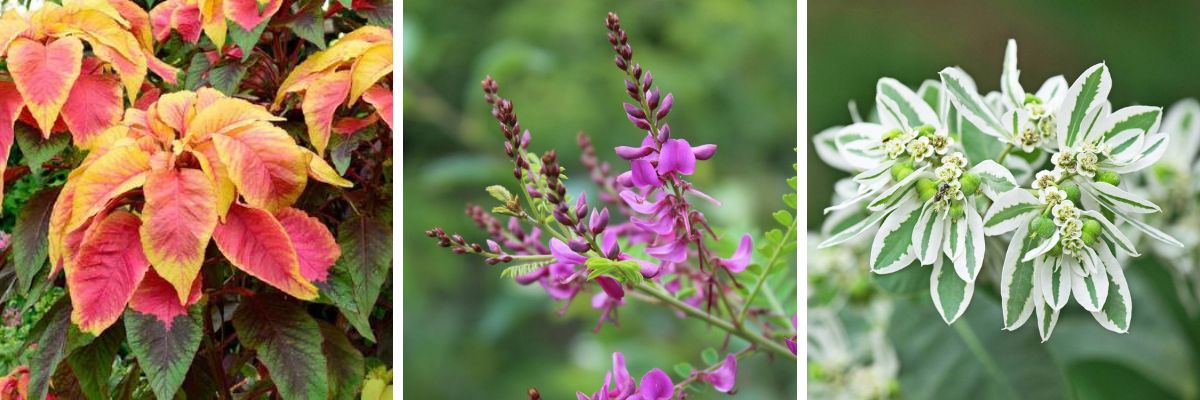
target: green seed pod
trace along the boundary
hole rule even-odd
[[[961,191],[966,195],[973,195],[977,193],[980,187],[981,179],[977,174],[966,172],[958,179],[961,185]]]
[[[1024,104],[1042,104],[1042,103],[1041,99],[1036,96],[1037,95],[1031,93],[1027,93],[1024,100]]]
[[[1085,242],[1090,245],[1094,243],[1096,238],[1098,238],[1102,230],[1102,226],[1100,222],[1095,219],[1089,217],[1085,217],[1083,222],[1082,231],[1082,236]]]
[[[882,141],[886,142],[887,141],[893,139],[902,135],[902,131],[898,129],[892,129],[892,130],[885,132],[882,137]]]
[[[898,181],[902,180],[908,176],[914,171],[913,166],[911,162],[904,163],[899,163],[895,165],[891,168],[891,174],[894,180]]]
[[[1061,242],[1057,244],[1047,253],[1053,256],[1058,256],[1062,254],[1062,246]]]
[[[1072,204],[1079,205],[1081,200],[1081,193],[1077,185],[1073,183],[1069,182],[1063,182],[1057,186],[1067,194],[1067,198],[1072,201]]]
[[[917,128],[918,134],[921,136],[932,136],[935,132],[935,128],[930,125],[923,125]]]
[[[963,217],[965,213],[962,202],[957,202],[950,205],[949,214],[952,220],[957,220]]]
[[[1095,181],[1108,183],[1114,186],[1120,185],[1120,177],[1117,173],[1110,171],[1099,171],[1095,177]]]
[[[1031,221],[1030,226],[1031,232],[1034,232],[1037,237],[1048,238],[1052,236],[1056,228],[1052,220],[1048,216],[1042,215]]]
[[[935,181],[929,178],[921,178],[916,181],[916,186],[920,200],[927,201],[936,195],[937,189],[937,185]]]
[[[1081,239],[1086,245],[1090,245],[1094,244],[1098,237],[1098,234],[1094,233],[1090,233],[1086,231],[1081,233]]]

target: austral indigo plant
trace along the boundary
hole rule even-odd
[[[873,232],[868,263],[873,272],[885,274],[932,265],[929,279],[932,302],[947,323],[953,323],[968,307],[978,282],[989,281],[998,286],[1005,330],[1015,330],[1034,315],[1042,341],[1049,340],[1059,315],[1071,298],[1107,329],[1124,334],[1129,328],[1133,302],[1120,259],[1140,255],[1129,233],[1138,233],[1169,248],[1183,245],[1155,226],[1160,207],[1143,197],[1147,187],[1136,173],[1152,169],[1150,190],[1157,200],[1165,200],[1162,182],[1183,165],[1191,165],[1194,155],[1182,154],[1168,167],[1152,167],[1168,150],[1169,133],[1159,131],[1162,108],[1136,105],[1114,110],[1107,97],[1113,84],[1106,64],[1089,67],[1070,86],[1062,76],[1049,79],[1036,93],[1025,92],[1020,83],[1015,40],[1008,42],[999,91],[981,95],[969,75],[955,66],[940,71],[940,81],[926,81],[915,91],[891,78],[880,79],[876,97],[877,120],[824,131],[813,140],[819,155],[831,165],[857,175],[839,184],[839,203],[826,211],[831,213],[821,247],[835,246]],[[1188,129],[1181,117],[1174,118],[1170,129]]]
[[[715,351],[705,352],[706,368],[678,365],[676,379],[656,367],[637,381],[627,372],[621,352],[613,354],[613,367],[598,391],[576,393],[580,399],[665,399],[686,397],[690,391],[708,386],[720,392],[734,393],[738,360],[759,352],[786,360],[795,361],[795,323],[766,281],[786,271],[781,265],[794,247],[796,223],[788,211],[775,212],[774,217],[787,231],[773,230],[765,234],[758,252],[767,262],[752,265],[755,251],[751,234],[741,236],[735,251],[721,255],[711,247],[721,237],[694,203],[698,199],[720,207],[720,202],[693,185],[687,178],[717,153],[713,144],[692,145],[684,136],[673,134],[667,121],[675,106],[675,96],[654,84],[653,73],[634,61],[632,45],[616,13],[606,16],[607,37],[615,53],[614,64],[625,76],[624,89],[630,100],[621,107],[640,137],[631,145],[615,147],[615,154],[628,169],[618,172],[596,152],[588,135],[580,133],[578,140],[585,166],[602,204],[590,205],[586,193],[570,194],[564,182],[569,178],[555,149],[539,154],[530,149],[534,136],[518,118],[514,102],[501,96],[499,83],[489,75],[482,83],[484,97],[504,137],[503,148],[511,163],[514,186],[494,185],[486,190],[499,203],[491,208],[468,204],[467,213],[489,237],[481,244],[435,227],[425,233],[455,253],[482,256],[486,264],[506,266],[501,274],[523,285],[541,285],[552,299],[563,302],[563,311],[578,296],[588,296],[598,316],[597,331],[607,322],[618,325],[618,312],[631,298],[659,305],[722,330],[746,344],[735,351],[727,339],[721,347],[730,351],[719,360]],[[795,193],[784,197],[790,208],[795,208]],[[795,189],[795,178],[788,182]]]
[[[20,209],[4,208],[5,216],[16,215],[11,244],[0,247],[0,305],[21,336],[1,339],[24,341],[17,352],[0,358],[21,364],[0,381],[0,398],[132,399],[156,397],[326,399],[358,398],[370,363],[375,369],[390,370],[390,351],[380,351],[376,335],[390,338],[390,296],[384,296],[390,265],[392,33],[389,1],[229,0],[67,0],[41,3],[32,12],[6,11],[0,18],[0,157],[0,168]],[[53,299],[44,312],[27,308]]]

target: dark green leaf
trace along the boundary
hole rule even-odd
[[[236,46],[242,49],[243,54],[240,61],[246,61],[252,53],[255,45],[258,41],[269,22],[269,19],[263,21],[253,29],[249,31],[246,30],[236,23],[228,23],[228,36]]]
[[[338,328],[325,322],[319,322],[320,330],[323,340],[321,347],[328,364],[329,384],[329,398],[337,400],[346,399],[354,399],[362,385],[365,369],[364,359],[362,355],[347,338],[344,332]]]
[[[716,364],[719,358],[719,356],[716,350],[710,347],[703,350],[701,354],[703,360],[705,364],[710,365]]]
[[[31,197],[21,210],[14,225],[12,236],[12,246],[13,258],[20,286],[19,292],[23,294],[28,292],[37,273],[42,270],[47,258],[49,217],[59,192],[59,188],[47,188],[37,193]]]
[[[391,28],[393,23],[392,17],[393,3],[391,0],[370,0],[369,2],[374,8],[357,10],[360,15],[367,20],[368,24],[373,25]]]
[[[54,134],[49,139],[43,138],[40,131],[24,124],[16,124],[14,128],[16,141],[24,158],[24,164],[28,166],[33,174],[40,176],[42,171],[43,164],[65,149],[72,137],[68,134],[62,133]]]
[[[208,71],[207,80],[212,87],[229,96],[236,94],[242,80],[245,76],[247,72],[247,67],[237,62],[229,62]]]
[[[316,301],[336,306],[360,335],[373,342],[377,341],[368,320],[370,310],[361,310],[356,301],[352,282],[348,273],[340,263],[331,268],[326,281],[315,283],[319,290],[320,297]]]
[[[50,378],[66,354],[67,336],[71,324],[70,320],[71,306],[68,296],[63,296],[43,317],[35,326],[29,335],[36,347],[29,362],[30,378],[28,389],[28,398],[37,399],[45,399],[48,392]]]
[[[243,345],[256,351],[258,357],[267,368],[282,397],[286,399],[317,399],[326,397],[329,389],[326,358],[322,353],[322,337],[316,322],[303,308],[286,300],[283,295],[269,294],[260,294],[247,298],[239,305],[233,316],[233,324]]]
[[[73,352],[67,359],[82,392],[88,399],[110,399],[108,382],[112,373],[113,363],[125,335],[121,325],[114,325],[89,344]]]
[[[128,341],[132,352],[143,367],[154,393],[161,399],[169,399],[173,397],[181,385],[199,347],[202,333],[202,317],[203,303],[191,305],[187,315],[176,316],[169,327],[153,315],[140,313],[131,309],[125,311],[124,320],[126,325]]]
[[[208,400],[215,399],[218,390],[216,380],[211,371],[207,356],[204,352],[199,352],[194,359],[190,368],[189,368],[181,388],[182,392],[187,394],[187,400]]]
[[[673,369],[677,376],[681,378],[686,378],[690,376],[691,372],[695,370],[694,366],[686,362],[674,364]]]
[[[298,36],[314,44],[321,49],[326,49],[326,42],[324,36],[324,14],[320,7],[312,7],[308,11],[298,15],[288,26]]]
[[[186,71],[186,77],[184,85],[187,90],[196,90],[207,82],[207,74],[211,65],[204,53],[198,53],[193,56],[189,65]]]
[[[391,225],[376,216],[355,215],[339,225],[337,242],[343,253],[337,262],[349,273],[359,309],[366,313],[373,309],[391,264]]]

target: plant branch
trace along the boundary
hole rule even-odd
[[[664,291],[655,284],[647,282],[642,282],[635,287],[664,303],[692,317],[703,320],[714,326],[740,337],[750,342],[754,345],[773,352],[791,361],[797,360],[796,355],[782,345],[749,330],[745,326],[737,327],[729,322],[711,315],[680,301]]]
[[[745,300],[742,310],[736,317],[735,321],[742,321],[747,313],[752,304],[754,299],[763,287],[767,278],[773,272],[773,268],[783,249],[787,244],[796,229],[796,222],[794,219],[787,229],[779,245],[775,248],[771,257],[765,266],[763,271],[752,290]]]

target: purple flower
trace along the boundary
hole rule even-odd
[[[728,394],[734,385],[737,372],[737,362],[736,357],[732,354],[728,354],[725,360],[716,370],[704,374],[702,380],[711,384],[716,390]]]
[[[674,384],[668,375],[660,369],[655,368],[646,373],[636,385],[634,380],[627,370],[622,352],[614,352],[612,370],[606,373],[604,384],[599,391],[590,396],[578,391],[576,397],[580,400],[670,400],[674,394]]]
[[[587,257],[581,255],[570,248],[571,247],[555,237],[550,240],[550,250],[552,255],[561,263],[571,265],[580,265],[586,263]]]
[[[668,375],[659,368],[654,368],[642,377],[638,390],[636,394],[628,398],[628,400],[667,400],[671,399],[674,393],[674,385]]]
[[[720,260],[721,265],[722,265],[730,271],[735,273],[744,271],[751,259],[752,245],[751,236],[747,234],[741,238],[739,245],[733,255],[729,258]]]
[[[676,172],[683,175],[691,175],[695,171],[696,156],[686,139],[669,139],[661,146],[658,162],[657,172],[661,175],[666,175],[672,172]]]
[[[655,246],[646,248],[646,253],[660,260],[668,262],[679,263],[686,261],[688,248],[688,242],[685,240],[674,239]]]

